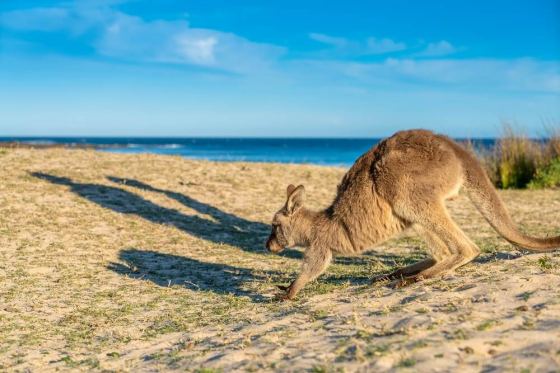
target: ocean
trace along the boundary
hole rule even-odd
[[[84,146],[92,146],[102,151],[122,153],[151,153],[167,155],[178,155],[187,158],[230,162],[235,161],[255,162],[302,163],[324,165],[349,166],[362,154],[381,140],[377,138],[369,139],[300,138],[146,138],[102,137],[0,137],[0,141],[15,141],[26,143],[44,145],[56,145],[60,144]],[[494,145],[495,139],[478,139],[472,140],[477,148],[488,148]]]

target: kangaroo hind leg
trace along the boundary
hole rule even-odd
[[[424,279],[432,278],[454,270],[459,267],[471,261],[479,255],[480,251],[476,245],[469,239],[450,217],[443,203],[435,203],[421,213],[417,215],[416,229],[426,242],[428,246],[428,249],[435,262],[432,266],[422,270],[408,278],[403,279],[399,285],[403,285]]]
[[[406,277],[413,276],[430,267],[434,265],[437,262],[431,258],[426,259],[398,269],[390,273],[382,274],[378,276],[374,277],[373,282],[402,279]]]

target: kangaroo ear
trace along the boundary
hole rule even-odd
[[[287,190],[287,197],[289,197],[296,188],[293,184],[289,184],[291,185],[288,185]]]
[[[288,198],[286,203],[286,207],[287,211],[291,214],[298,210],[298,209],[302,207],[305,199],[305,189],[303,185],[299,185],[298,187],[294,187],[291,184],[288,188]]]

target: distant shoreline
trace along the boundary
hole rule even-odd
[[[312,164],[348,167],[352,165],[358,157],[380,142],[383,138],[223,138],[199,138],[127,137],[0,137],[0,148],[21,148],[44,149],[56,148],[75,149],[92,149],[105,152],[124,153],[142,153],[181,156],[190,159],[202,159],[214,161],[235,162],[255,162],[301,164]],[[485,149],[493,148],[496,139],[479,139],[470,141],[476,148]]]
[[[91,149],[105,152],[124,153],[143,153],[179,156],[190,159],[199,159],[228,162],[253,162],[303,164],[311,164],[350,167],[358,157],[380,142],[384,138],[265,138],[239,137],[233,138],[185,137],[181,138],[157,137],[43,137],[39,136],[17,137],[0,136],[0,149],[16,149],[20,148],[41,149],[61,148],[66,149]],[[456,141],[465,143],[482,152],[491,151],[496,145],[499,139],[493,138],[464,139],[457,138]]]
[[[0,149],[39,149],[80,149],[114,153],[143,154],[153,154],[177,156],[187,159],[204,160],[219,162],[246,162],[292,164],[308,164],[349,168],[363,154],[380,142],[382,138],[359,139],[345,138],[185,138],[150,137],[0,137]],[[558,140],[554,137],[547,139],[531,139],[512,133],[510,137],[469,139],[454,139],[473,151],[480,157],[495,185],[501,188],[503,183],[509,185],[510,175],[502,173],[515,168],[524,176],[513,184],[522,189],[536,174],[538,168],[546,166],[557,157]],[[513,160],[506,157],[514,152],[524,152]],[[517,159],[528,159],[525,163],[513,162]]]
[[[41,149],[62,148],[91,149],[97,149],[101,147],[94,145],[90,144],[70,143],[36,143],[32,142],[10,141],[0,141],[0,148],[4,149],[8,148],[9,149],[23,148],[28,149]]]

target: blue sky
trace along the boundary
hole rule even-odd
[[[51,1],[5,0],[0,2],[0,135],[89,136],[250,136],[381,137],[403,128],[428,128],[454,136],[484,137],[497,135],[502,121],[515,122],[533,135],[543,134],[543,124],[560,123],[560,1],[332,1],[133,1],[103,0]]]

